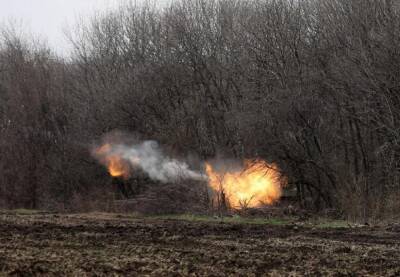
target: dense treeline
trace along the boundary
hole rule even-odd
[[[0,203],[2,207],[66,208],[76,205],[77,199],[90,196],[103,200],[109,184],[106,174],[91,158],[88,150],[92,142],[111,130],[126,130],[168,145],[178,153],[194,153],[205,159],[219,155],[237,158],[258,157],[277,162],[289,179],[289,186],[296,187],[301,204],[309,208],[335,208],[357,218],[380,217],[398,208],[399,199],[400,109],[400,8],[395,0],[190,0],[175,2],[163,10],[147,6],[127,5],[115,11],[100,15],[70,33],[74,51],[70,59],[57,58],[45,46],[25,40],[6,28],[0,35]]]

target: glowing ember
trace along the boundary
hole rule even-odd
[[[212,189],[218,193],[223,193],[226,201],[232,208],[255,207],[265,204],[269,205],[278,201],[282,193],[283,179],[276,165],[274,164],[269,164],[261,160],[255,161],[245,161],[244,168],[241,170],[230,172],[216,172],[210,164],[206,163],[206,172],[209,179],[209,184]]]

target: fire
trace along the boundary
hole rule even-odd
[[[232,208],[255,207],[265,204],[269,205],[278,201],[282,193],[283,179],[276,164],[268,164],[267,162],[260,160],[254,161],[245,161],[243,169],[230,172],[218,172],[208,163],[206,163],[206,173],[208,177],[210,186],[216,193],[224,195],[225,200]]]
[[[105,144],[100,147],[98,147],[95,151],[95,155],[100,159],[101,163],[105,165],[110,175],[114,177],[121,177],[126,179],[129,178],[131,169],[128,162],[124,159],[123,160],[122,156],[115,152],[110,144]]]
[[[213,203],[222,206],[238,209],[248,207],[257,207],[263,205],[270,205],[276,202],[280,199],[282,192],[282,188],[286,181],[281,174],[279,169],[276,164],[270,164],[262,160],[245,160],[242,167],[239,169],[223,171],[219,169],[215,169],[210,163],[205,163],[206,171],[206,176],[202,173],[190,170],[186,163],[179,162],[173,159],[165,158],[159,152],[154,153],[148,148],[146,144],[129,146],[122,144],[105,144],[95,148],[93,154],[108,170],[109,174],[114,177],[128,179],[134,171],[141,170],[149,174],[150,178],[154,178],[162,182],[176,180],[170,176],[175,176],[181,170],[185,170],[186,176],[191,179],[207,181],[209,186],[214,192]]]
[[[129,173],[129,167],[125,161],[121,158],[120,157],[115,155],[111,155],[106,158],[107,162],[107,166],[109,174],[114,177],[121,177],[128,178],[130,174]]]

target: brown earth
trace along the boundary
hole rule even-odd
[[[160,276],[201,275],[222,276],[229,275],[254,276],[267,275],[276,276],[289,275],[293,276],[300,275],[334,276],[353,275],[400,276],[400,233],[380,227],[370,228],[315,229],[296,226],[281,226],[208,222],[196,222],[142,218],[136,218],[120,215],[95,214],[83,215],[36,214],[26,215],[4,213],[0,215],[0,274],[21,276],[40,275],[118,275],[143,275]]]

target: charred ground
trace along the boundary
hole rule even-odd
[[[248,276],[264,274],[277,275],[299,274],[326,275],[346,275],[350,274],[394,276],[400,274],[400,234],[395,228],[381,227],[338,228],[304,227],[299,223],[271,221],[272,224],[252,224],[240,222],[192,221],[104,214],[82,214],[66,215],[42,213],[26,214],[6,212],[0,215],[0,272],[4,274],[25,275],[29,274],[70,275],[127,275],[146,274],[156,276],[169,275],[211,275],[218,276],[231,274]]]

